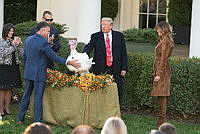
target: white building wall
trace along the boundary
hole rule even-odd
[[[67,25],[69,31],[62,35],[67,38],[77,38],[77,34],[78,30],[77,25],[78,27],[78,10],[79,8],[77,0],[38,0],[37,7],[37,21],[40,21],[43,13],[46,10],[48,10],[52,12],[54,20],[54,22],[61,24],[66,24],[66,27]]]
[[[192,15],[191,30],[190,48],[190,51],[189,56],[191,57],[195,56],[193,57],[197,57],[200,58],[200,14],[199,10],[200,4],[200,0],[193,0]]]
[[[3,27],[4,13],[4,0],[0,0],[0,38],[2,38],[2,31]]]
[[[119,23],[120,31],[122,31],[132,28],[138,28],[139,22],[139,0],[121,0],[120,5],[120,21]]]
[[[91,33],[99,31],[100,25],[101,2],[101,0],[38,0],[37,7],[37,21],[41,21],[42,13],[46,10],[48,10],[52,12],[54,20],[54,22],[62,24],[66,24],[66,26],[70,29],[63,36],[67,38],[77,38],[78,40],[79,41],[87,43],[89,41]]]
[[[78,30],[77,38],[78,36],[78,41],[81,42],[88,43],[90,39],[90,36],[91,34],[100,30],[100,26],[101,8],[101,0],[79,0],[79,4],[78,23],[78,27],[77,32]]]

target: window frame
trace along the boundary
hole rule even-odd
[[[139,7],[139,26],[138,24],[139,28],[143,28],[141,27],[140,26],[140,15],[146,15],[147,16],[146,21],[146,28],[149,28],[149,16],[151,15],[155,15],[156,19],[156,24],[155,25],[159,24],[158,23],[159,16],[165,16],[166,22],[168,22],[168,11],[169,9],[168,8],[169,0],[166,0],[166,13],[165,14],[161,13],[159,13],[159,0],[156,0],[157,4],[156,8],[156,12],[155,13],[151,13],[149,12],[149,8],[150,0],[147,0],[147,10],[145,14],[145,12],[141,12],[140,9],[140,4]],[[138,2],[140,3],[141,1],[141,0]]]

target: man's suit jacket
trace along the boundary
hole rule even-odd
[[[32,36],[30,36],[26,39],[25,44],[24,57],[25,63],[24,78],[27,79],[35,81],[46,81],[47,65],[47,58],[51,58],[50,59],[58,62],[65,65],[66,59],[64,59],[56,55],[54,51],[53,51],[48,43],[47,39],[46,39],[39,34],[35,34]]]
[[[121,70],[123,70],[127,71],[128,69],[128,64],[126,47],[124,37],[122,33],[115,31],[112,30],[112,52],[113,60],[112,64],[113,70],[113,75],[116,81],[121,81]],[[106,48],[103,32],[98,32],[91,35],[91,39],[89,43],[85,47],[83,51],[87,53],[88,54],[92,52],[94,49],[94,56],[93,60],[95,63],[92,69],[93,73],[98,74],[105,73],[106,63]]]
[[[50,32],[49,36],[50,38],[53,34],[54,36],[54,38],[52,46],[53,51],[56,52],[59,50],[60,46],[59,42],[58,31],[56,30],[57,29],[51,26],[50,28]],[[31,36],[35,34],[36,34],[37,30],[37,27],[34,27],[30,30],[29,35]]]

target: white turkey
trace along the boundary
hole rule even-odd
[[[68,55],[67,61],[78,60],[78,64],[79,62],[81,66],[79,67],[81,68],[76,69],[76,68],[70,65],[67,65],[68,69],[73,72],[82,74],[89,73],[89,70],[93,63],[94,65],[94,62],[92,62],[93,58],[88,59],[90,58],[89,57],[86,53],[78,53],[76,50],[77,44],[78,44],[76,40],[70,40],[69,43],[71,51],[69,57]]]

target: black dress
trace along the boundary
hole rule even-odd
[[[0,90],[6,90],[14,88],[18,88],[22,87],[22,83],[21,78],[19,66],[20,65],[16,64],[15,52],[13,52],[12,55],[12,65],[0,65]]]

